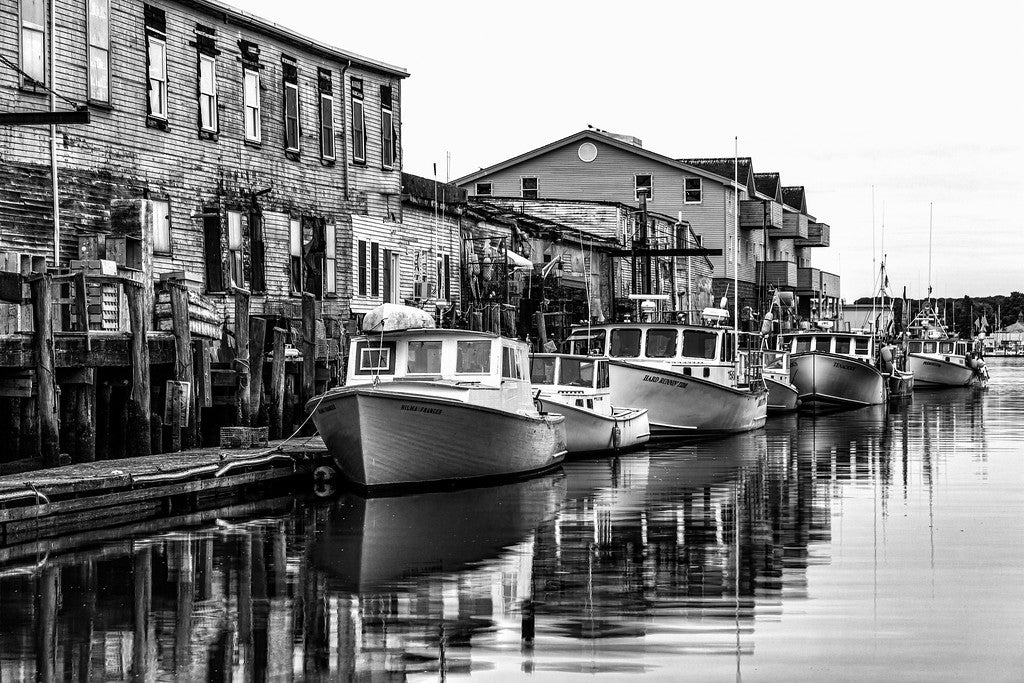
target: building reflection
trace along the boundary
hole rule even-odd
[[[755,651],[758,622],[783,619],[783,605],[813,596],[807,568],[828,561],[837,498],[849,487],[867,487],[876,498],[881,516],[919,480],[934,495],[933,483],[949,458],[967,448],[984,476],[983,403],[969,392],[951,392],[939,400],[817,416],[793,415],[770,421],[768,429],[721,440],[568,464],[563,473],[503,486],[372,499],[347,494],[326,502],[285,497],[209,511],[154,527],[124,528],[0,550],[0,681],[197,681],[400,680],[417,673],[442,674],[508,667],[537,672],[641,672],[643,658],[668,653],[742,658]]]

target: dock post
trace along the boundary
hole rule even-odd
[[[181,430],[179,421],[172,425],[172,443],[181,444],[187,449],[196,446],[196,388],[194,379],[192,343],[188,307],[188,297],[186,289],[181,285],[171,282],[169,286],[175,351],[174,377],[176,381],[186,383],[189,389],[187,426],[182,436],[175,437]]]
[[[44,467],[56,467],[59,463],[59,437],[57,388],[55,370],[55,357],[52,312],[52,275],[43,274],[31,282],[34,329],[34,341],[36,360],[37,404],[40,433],[39,449]]]
[[[264,353],[267,325],[266,318],[251,318],[249,325],[250,398],[252,415],[252,424],[256,425],[260,424],[260,414],[262,405]]]
[[[282,429],[284,408],[285,358],[285,344],[286,330],[276,327],[273,330],[273,346],[270,385],[270,417],[269,426],[270,438],[275,439],[283,438]]]
[[[72,385],[74,391],[71,417],[72,427],[70,432],[73,436],[75,443],[75,455],[74,462],[94,462],[96,458],[96,386],[95,382],[96,372],[95,368],[82,368],[76,375],[76,383]]]
[[[126,281],[124,288],[128,305],[131,331],[130,355],[132,374],[132,383],[130,395],[127,402],[128,436],[128,456],[146,456],[152,454],[150,378],[150,358],[147,337],[148,328],[144,287]]]
[[[314,295],[305,291],[302,296],[302,352],[303,356],[300,400],[301,404],[300,410],[304,417],[305,404],[314,396],[315,378],[315,345],[316,337],[315,304]]]
[[[250,295],[248,291],[240,288],[234,288],[235,312],[234,330],[236,346],[236,370],[238,381],[236,400],[237,404],[237,425],[248,427],[252,425],[251,404],[251,397],[249,387],[250,362],[249,351],[249,313]]]
[[[21,419],[21,436],[20,440],[21,454],[22,459],[34,458],[39,455],[39,436],[38,409],[38,397],[22,398],[20,407]]]

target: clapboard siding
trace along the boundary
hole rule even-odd
[[[338,296],[324,303],[326,313],[346,315],[351,278],[351,214],[401,218],[401,98],[400,76],[368,64],[331,59],[323,51],[299,47],[264,32],[240,16],[214,16],[193,5],[158,0],[148,3],[165,10],[167,23],[168,130],[147,126],[146,40],[142,0],[110,0],[111,107],[92,107],[92,123],[86,126],[57,126],[63,262],[76,256],[77,236],[117,232],[111,206],[119,200],[161,199],[170,201],[172,253],[153,257],[155,273],[181,268],[204,275],[203,211],[242,210],[244,232],[248,235],[248,212],[257,191],[265,225],[267,296],[253,299],[257,311],[267,299],[291,297],[288,276],[288,231],[290,217],[312,216],[338,225]],[[6,182],[0,184],[0,249],[48,255],[53,251],[48,131],[46,127],[0,127],[0,158]],[[87,99],[86,6],[84,0],[57,0],[57,84],[61,93],[81,103]],[[215,140],[201,138],[198,130],[197,51],[193,45],[197,22],[214,29],[217,49],[218,134]],[[260,46],[262,139],[260,145],[244,142],[240,39],[250,40]],[[301,153],[294,159],[284,153],[282,54],[295,58],[298,67]],[[325,162],[320,159],[318,68],[329,69],[333,79],[336,162]],[[352,76],[364,79],[367,138],[367,164],[349,164],[346,187],[345,159],[351,159],[350,110]],[[381,167],[380,85],[393,87],[393,111],[399,147],[393,171]],[[5,67],[0,69],[0,110],[46,111],[48,98],[18,89],[18,77]],[[0,0],[0,52],[15,62],[18,58],[18,0]]]

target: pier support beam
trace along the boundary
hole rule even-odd
[[[314,396],[315,391],[315,349],[316,335],[315,302],[314,296],[310,293],[304,291],[302,302],[302,352],[303,356],[300,401],[300,412],[304,417],[305,403]]]
[[[172,282],[170,286],[170,298],[172,318],[172,328],[175,346],[175,359],[174,373],[175,381],[187,383],[189,390],[187,425],[183,434],[179,435],[181,428],[179,423],[172,425],[172,442],[185,448],[192,448],[197,444],[196,389],[194,378],[192,344],[188,305],[188,294],[184,287]]]
[[[250,400],[251,404],[252,424],[261,424],[260,417],[263,393],[263,378],[264,354],[267,326],[267,321],[262,318],[250,318],[249,327]]]
[[[59,429],[58,420],[59,410],[56,378],[52,312],[52,275],[43,274],[31,282],[31,290],[33,306],[34,338],[36,361],[37,400],[40,435],[39,450],[44,467],[56,467],[59,463]]]
[[[285,393],[285,346],[286,330],[275,327],[273,331],[273,344],[270,386],[269,390],[270,396],[270,420],[269,428],[270,438],[275,439],[283,438],[283,424]]]
[[[143,456],[152,454],[151,431],[150,359],[147,340],[148,326],[147,313],[145,305],[146,299],[144,288],[126,283],[124,288],[127,299],[132,336],[130,348],[130,359],[132,371],[132,381],[131,392],[127,402],[128,434],[128,454],[134,456]]]
[[[246,289],[234,288],[235,312],[234,330],[236,346],[236,371],[238,379],[238,385],[236,398],[237,404],[237,425],[248,427],[252,425],[252,411],[251,394],[249,388],[250,367],[249,344],[249,316],[250,294]]]

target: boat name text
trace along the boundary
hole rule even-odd
[[[854,366],[849,365],[838,362],[833,362],[833,366],[840,369],[852,371],[856,369]]]
[[[681,388],[685,387],[689,384],[683,381],[648,375],[643,376],[643,382],[648,382],[662,384]]]
[[[410,411],[426,413],[431,414],[441,414],[442,410],[438,408],[430,408],[430,407],[402,404],[400,407],[401,410],[406,411]]]

